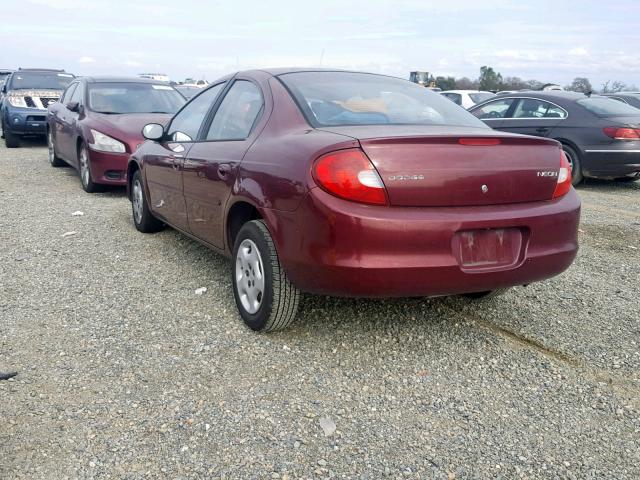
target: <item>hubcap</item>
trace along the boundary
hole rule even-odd
[[[142,187],[140,181],[136,179],[134,183],[133,190],[132,201],[134,217],[137,224],[141,224],[143,213],[143,194]]]
[[[254,314],[259,310],[264,296],[264,272],[262,259],[257,247],[252,240],[246,239],[241,243],[237,253],[236,260],[235,276],[237,291],[243,308],[249,313]]]
[[[84,186],[89,185],[90,179],[90,172],[88,162],[88,157],[85,149],[82,147],[80,155],[80,166],[81,180]]]

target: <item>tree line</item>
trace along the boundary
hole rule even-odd
[[[437,87],[443,90],[452,90],[456,89],[465,90],[481,90],[492,91],[515,90],[540,90],[546,85],[550,85],[550,82],[544,82],[534,79],[528,80],[524,80],[516,76],[504,77],[489,66],[482,66],[480,69],[480,74],[478,78],[473,80],[467,77],[456,78],[452,76],[441,76],[431,77],[430,81]],[[627,85],[623,82],[607,80],[599,89],[599,93],[615,93],[623,91],[639,91],[635,85]],[[597,93],[588,78],[584,77],[576,77],[570,85],[563,86],[565,90],[586,93],[592,92]]]

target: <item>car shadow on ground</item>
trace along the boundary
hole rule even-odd
[[[584,191],[585,192],[609,192],[613,193],[623,191],[635,191],[640,190],[640,180],[624,182],[613,180],[586,178],[577,188],[578,192]]]

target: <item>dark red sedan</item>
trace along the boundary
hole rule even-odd
[[[301,292],[364,297],[467,295],[474,297],[493,295],[509,287],[547,279],[567,269],[576,255],[580,200],[571,186],[570,167],[558,141],[497,132],[445,98],[410,82],[380,75],[330,71],[272,70],[244,72],[222,78],[189,102],[166,126],[151,124],[143,128],[147,140],[132,156],[128,168],[128,189],[132,202],[135,227],[142,232],[156,231],[166,223],[233,260],[232,284],[239,313],[251,329],[266,331],[284,328],[293,321]]]
[[[48,106],[47,133],[50,164],[55,167],[68,163],[79,171],[83,190],[94,193],[101,185],[126,185],[126,168],[130,155],[144,139],[141,132],[144,125],[150,122],[164,123],[183,106],[186,101],[182,95],[169,85],[149,80],[134,78],[99,78],[85,77],[70,83],[59,101]]]

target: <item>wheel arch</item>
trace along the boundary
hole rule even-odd
[[[248,199],[243,197],[239,197],[230,202],[227,212],[225,216],[224,229],[225,239],[229,252],[232,252],[235,239],[242,226],[247,222],[253,220],[260,219],[264,220],[269,229],[269,221],[265,218],[264,211],[258,207],[255,203]]]

